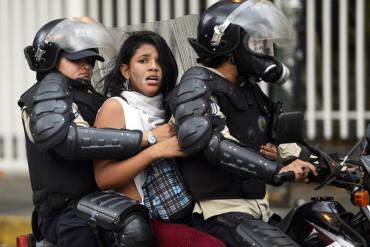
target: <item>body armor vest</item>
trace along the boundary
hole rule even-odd
[[[29,139],[26,134],[26,147],[29,170],[31,180],[31,184],[33,192],[33,201],[36,207],[47,201],[53,205],[48,206],[57,209],[63,207],[65,203],[72,199],[77,199],[84,195],[98,190],[95,180],[93,170],[93,164],[91,160],[68,160],[59,156],[51,149],[45,152],[41,152]],[[91,93],[85,88],[75,88],[69,85],[69,89],[71,93],[72,101],[78,105],[79,112],[86,121],[92,126],[98,110],[104,101],[103,97],[95,93]],[[33,107],[32,97],[39,83],[36,83],[33,87],[23,94],[18,104],[22,107],[27,106],[27,112],[31,112],[31,107]]]
[[[268,142],[269,118],[269,112],[272,104],[260,89],[258,85],[246,83],[242,86],[234,86],[224,78],[217,75],[207,70],[207,72],[212,74],[216,79],[206,84],[212,91],[212,95],[216,98],[222,112],[226,118],[226,124],[232,136],[236,138],[245,146],[259,152],[260,146]],[[208,163],[202,152],[189,158],[180,159],[181,167],[183,176],[189,190],[196,200],[212,199],[233,199],[240,198],[259,199],[265,197],[266,185],[262,182],[252,179],[246,179],[239,176],[230,174],[224,170],[215,167]],[[237,104],[232,102],[237,100]]]

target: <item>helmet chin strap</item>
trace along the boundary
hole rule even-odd
[[[71,81],[72,88],[73,87],[77,89],[90,89],[91,85],[91,81],[89,80],[87,80],[82,78],[78,78],[73,80],[71,78],[70,82]]]

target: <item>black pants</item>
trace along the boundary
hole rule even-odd
[[[78,217],[75,213],[72,207],[67,207],[56,212],[47,217],[39,216],[38,221],[39,228],[40,232],[44,238],[55,244],[59,247],[75,247],[79,246],[92,247],[99,247],[96,235],[94,234],[93,230],[86,221]]]
[[[274,226],[260,220],[256,220],[249,214],[237,212],[232,212],[212,217],[206,220],[204,220],[202,215],[194,214],[193,220],[191,226],[203,231],[216,237],[223,241],[227,246],[232,247],[252,246],[256,244],[259,246],[286,246],[295,247],[299,246],[283,232]],[[270,236],[273,238],[266,238],[266,236]]]
[[[233,228],[230,227],[217,220],[217,216],[212,217],[206,220],[204,220],[202,215],[196,214],[193,215],[193,220],[191,226],[205,232],[218,238],[221,240],[230,247],[235,247],[239,246],[239,245],[235,236]],[[223,215],[227,217],[232,217],[233,213],[227,213]],[[253,217],[245,213],[245,217],[252,218],[254,218]],[[235,213],[238,214],[243,214],[241,213]]]

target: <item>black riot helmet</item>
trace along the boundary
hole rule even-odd
[[[95,61],[95,60],[104,61],[104,57],[98,53],[103,53],[110,58],[115,53],[115,49],[113,39],[107,29],[100,23],[89,17],[73,17],[71,18],[67,18],[57,19],[49,22],[40,28],[35,37],[32,46],[27,46],[24,50],[25,56],[30,68],[35,71],[42,74],[51,70],[54,69],[60,56],[65,57],[70,60],[77,60],[88,57]]]
[[[190,43],[197,53],[199,57],[198,62],[208,65],[214,59],[231,57],[233,62],[237,65],[240,77],[246,77],[250,80],[257,81],[263,80],[267,82],[281,84],[288,80],[289,70],[273,56],[273,50],[275,45],[279,46],[289,44],[294,38],[294,32],[292,27],[282,12],[271,2],[267,0],[250,0],[240,1],[224,0],[216,3],[208,8],[202,15],[199,20],[197,39],[189,39]]]
[[[37,71],[43,72],[44,71],[48,71],[53,68],[56,63],[61,48],[57,45],[53,43],[49,43],[45,42],[47,38],[48,33],[59,23],[65,19],[57,19],[50,22],[41,27],[39,31],[37,32],[33,42],[32,46],[27,46],[24,50],[25,56],[29,65],[32,70]]]

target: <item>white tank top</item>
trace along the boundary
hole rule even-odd
[[[144,131],[140,115],[137,110],[130,105],[129,105],[127,101],[120,97],[113,97],[113,99],[117,100],[121,104],[125,119],[126,129],[133,130],[139,130]],[[141,197],[142,203],[143,201],[143,193],[142,186],[144,183],[146,178],[145,173],[145,171],[142,171],[134,177],[134,182],[137,189]]]

